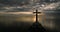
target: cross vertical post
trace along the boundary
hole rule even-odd
[[[37,11],[32,13],[36,13],[36,24],[38,21],[38,13],[40,13],[42,12],[38,12],[37,8],[36,10]]]

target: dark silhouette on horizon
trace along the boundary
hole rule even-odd
[[[36,22],[34,23],[33,24],[28,30],[28,32],[47,32],[45,28],[38,22],[38,13],[40,13],[42,12],[38,12],[37,8],[36,10],[37,11],[32,13],[36,13]]]

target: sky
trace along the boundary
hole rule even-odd
[[[48,0],[42,1],[44,0],[38,0],[40,1],[37,0],[36,2],[29,0],[0,0],[0,12],[18,12],[22,11],[22,12],[26,11],[30,11],[33,10],[38,9],[39,11],[52,10],[56,9],[59,5],[59,1],[58,0],[56,1],[53,0],[53,1],[50,0],[50,3]],[[58,5],[55,5],[56,4]],[[52,6],[52,7],[51,8],[51,6]],[[34,9],[34,8],[35,8],[36,9]]]

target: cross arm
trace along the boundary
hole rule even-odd
[[[36,13],[40,13],[42,12],[38,12]],[[32,12],[35,13],[37,12]]]

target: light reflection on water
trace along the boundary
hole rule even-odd
[[[28,24],[34,23],[36,20],[35,15],[31,15],[33,14],[29,15],[28,14],[26,15],[10,15],[9,17],[8,13],[6,16],[2,15],[0,15],[0,21],[3,23],[5,20],[5,23],[9,23],[12,24],[12,22],[17,21],[18,22],[22,22],[20,21],[25,22],[31,22]],[[52,24],[55,24],[51,22],[53,21],[48,21],[47,23],[46,18],[44,14],[42,16],[42,14],[38,16],[38,20],[40,24],[41,22],[42,26],[47,27],[51,29],[55,26]]]

